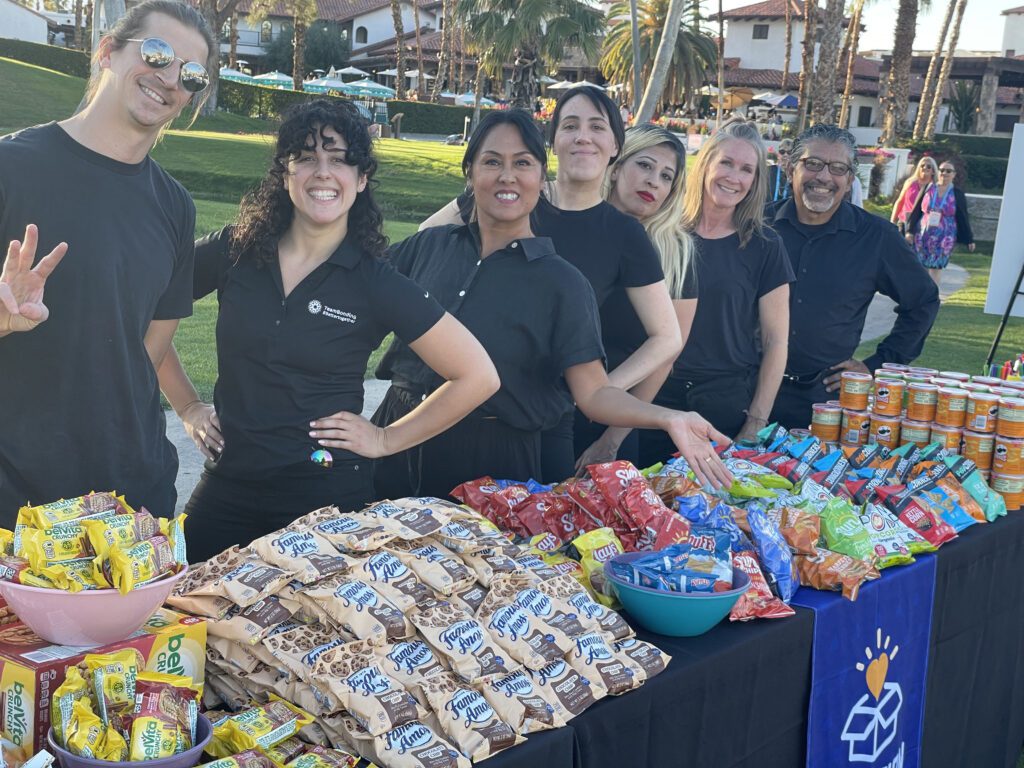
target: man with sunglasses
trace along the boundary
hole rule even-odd
[[[118,490],[133,504],[164,516],[174,512],[177,456],[167,438],[155,372],[171,342],[179,320],[191,313],[195,208],[186,190],[148,156],[163,129],[206,88],[206,63],[216,44],[200,14],[188,4],[171,0],[146,0],[123,16],[93,51],[93,74],[78,113],[65,120],[29,128],[0,139],[0,243],[12,243],[0,279],[0,433],[0,525],[11,527],[19,507],[100,490]]]
[[[785,200],[791,195],[791,190],[789,178],[790,159],[793,143],[793,139],[787,138],[780,141],[776,150],[778,159],[776,165],[769,165],[767,177],[769,201],[773,202]]]
[[[834,125],[818,124],[804,131],[793,144],[790,172],[792,198],[769,204],[767,216],[785,244],[797,281],[790,286],[790,332],[787,368],[771,417],[788,428],[805,427],[810,423],[812,404],[833,398],[843,370],[870,373],[886,362],[909,363],[919,355],[940,305],[937,289],[894,225],[845,201],[854,179],[856,144],[851,133]],[[890,334],[880,342],[874,353],[862,361],[854,358],[869,306],[877,291],[895,300],[897,317]]]

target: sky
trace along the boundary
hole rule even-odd
[[[999,50],[1002,41],[1003,19],[1001,12],[1006,9],[1024,5],[1024,0],[968,0],[957,48],[964,50]],[[897,0],[867,0],[863,16],[864,31],[860,39],[861,50],[891,49],[898,4]],[[929,50],[934,48],[947,6],[947,0],[932,0],[930,10],[919,11],[915,44],[915,50]],[[723,0],[723,8],[727,10],[748,5],[757,0]],[[717,12],[717,2],[703,2],[708,13]]]

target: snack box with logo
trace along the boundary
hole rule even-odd
[[[206,636],[206,620],[162,608],[156,611],[143,627],[127,639],[101,647],[89,648],[53,645],[40,638],[21,622],[0,619],[0,727],[4,736],[25,749],[30,755],[45,747],[47,733],[50,727],[51,694],[64,680],[67,666],[79,664],[88,653],[106,653],[130,647],[137,649],[146,659],[146,670],[191,676],[196,681],[204,680]],[[10,611],[5,605],[0,607],[0,614]]]

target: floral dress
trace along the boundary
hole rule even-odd
[[[953,186],[948,186],[945,194],[940,193],[937,186],[932,185],[925,193],[922,203],[922,215],[915,239],[915,250],[919,260],[924,267],[930,269],[942,269],[946,267],[955,244],[957,232],[956,219],[956,201]],[[939,214],[936,218],[932,216],[933,212]]]

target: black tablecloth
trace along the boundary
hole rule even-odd
[[[527,743],[487,761],[489,768],[619,768],[635,766],[696,766],[712,768],[800,768],[806,760],[806,711],[809,699],[814,612],[799,608],[794,618],[739,624],[723,623],[699,638],[669,638],[640,631],[640,637],[656,644],[674,658],[667,670],[634,692],[604,699],[564,728],[530,737]],[[1014,767],[1024,736],[1024,513],[1013,514],[992,524],[974,526],[938,553],[932,635],[930,646],[922,766]]]

